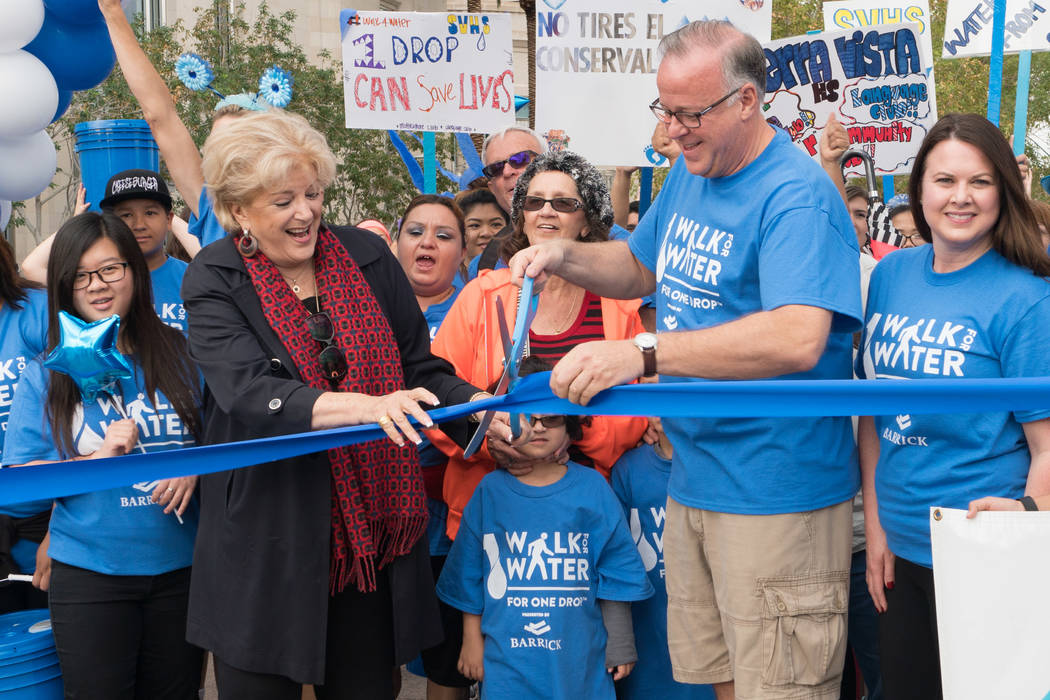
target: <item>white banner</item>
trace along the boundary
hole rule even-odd
[[[539,132],[547,134],[553,148],[565,148],[580,153],[598,166],[664,165],[664,158],[652,150],[651,138],[656,121],[647,106],[657,95],[655,76],[658,67],[657,48],[661,37],[692,21],[704,19],[727,19],[763,43],[770,38],[772,0],[541,0],[537,2],[536,75],[536,125]]]
[[[819,158],[818,147],[820,136],[829,115],[834,114],[847,130],[851,146],[864,150],[872,157],[878,175],[908,173],[922,140],[937,118],[935,93],[919,48],[919,26],[914,23],[871,27],[863,33],[852,30],[826,32],[783,39],[766,44],[767,74],[765,114],[770,123],[785,129],[795,144],[815,158]],[[850,173],[861,176],[859,161]]]
[[[991,55],[994,0],[948,0],[942,54],[944,59],[977,56]],[[1006,0],[1006,10],[1004,30],[1004,53],[1017,53],[1023,50],[1042,51],[1050,50],[1050,4],[1043,0]]]
[[[900,23],[914,23],[918,25],[920,41],[925,66],[929,67],[933,65],[932,42],[930,24],[931,20],[928,0],[843,0],[823,2],[824,31],[835,31],[845,29],[862,29],[873,26]]]
[[[510,15],[503,13],[476,14],[363,11],[343,9],[340,16],[346,127],[351,128],[471,132],[489,133],[514,123],[514,85]]]
[[[1046,605],[1050,568],[1050,512],[982,512],[969,521],[962,510],[931,508],[931,528],[938,631],[943,689],[945,700],[987,700],[991,699],[1040,700],[1050,695],[1050,632],[1050,606]]]

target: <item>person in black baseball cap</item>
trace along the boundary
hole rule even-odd
[[[159,173],[144,169],[132,169],[119,172],[112,176],[106,184],[104,198],[99,202],[102,210],[114,213],[126,222],[133,232],[151,271],[161,267],[167,261],[164,246],[172,221],[172,199],[166,183]]]

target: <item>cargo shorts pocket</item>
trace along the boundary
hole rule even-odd
[[[848,571],[823,573],[797,577],[766,578],[757,580],[763,600],[761,633],[763,666],[762,681],[767,686],[799,685],[814,686],[826,683],[841,672],[844,660],[848,602]]]

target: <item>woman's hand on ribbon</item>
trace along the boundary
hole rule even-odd
[[[409,390],[403,390],[377,397],[366,397],[370,400],[364,407],[366,418],[363,423],[377,422],[392,442],[403,447],[405,438],[418,445],[422,442],[422,438],[411,424],[409,418],[413,417],[426,428],[432,427],[434,423],[420,404],[425,403],[435,407],[440,403],[436,396],[424,388],[419,387]]]
[[[178,516],[182,516],[189,504],[195,491],[198,479],[197,475],[160,481],[152,493],[152,502],[164,507],[164,513],[168,514],[173,512]]]

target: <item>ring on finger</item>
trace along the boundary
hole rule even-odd
[[[392,422],[392,420],[389,415],[384,415],[377,419],[377,423],[384,428],[388,427]]]
[[[166,492],[174,492],[174,488],[170,487],[169,486],[166,490]]]

